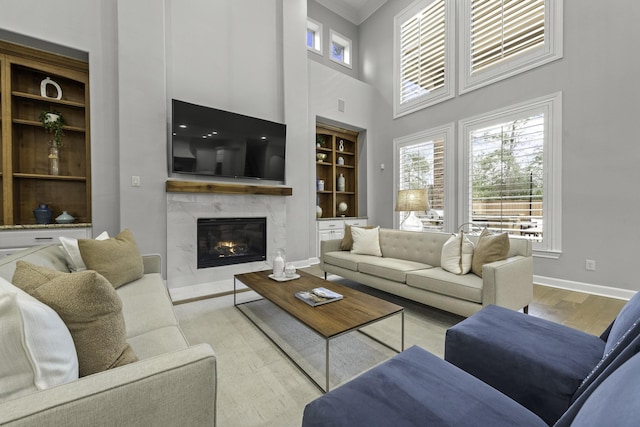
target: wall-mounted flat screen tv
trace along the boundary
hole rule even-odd
[[[284,181],[285,172],[286,126],[287,125],[173,99],[172,106],[171,168],[173,173],[214,177],[237,178]]]

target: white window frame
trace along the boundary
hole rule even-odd
[[[328,55],[331,60],[337,63],[350,69],[352,68],[352,40],[334,30],[330,28],[330,42],[329,51]],[[344,50],[343,55],[343,61],[334,58],[333,53],[333,48],[334,44],[341,46]]]
[[[471,221],[470,149],[469,135],[473,130],[520,118],[527,117],[541,112],[545,115],[544,168],[545,180],[543,188],[543,242],[533,242],[534,253],[538,256],[557,258],[561,252],[562,194],[562,178],[561,174],[562,154],[562,93],[558,92],[553,94],[469,118],[459,121],[458,127],[459,149],[461,153],[459,166],[460,182],[460,191],[458,201],[460,213],[458,220],[460,225]]]
[[[322,56],[323,54],[322,44],[323,36],[323,27],[322,23],[316,21],[310,18],[307,18],[307,31],[312,31],[314,34],[314,41],[312,47],[307,45],[307,49],[312,52],[313,52]]]
[[[544,46],[514,56],[476,73],[471,73],[471,0],[459,0],[460,39],[459,62],[460,66],[459,79],[459,93],[462,94],[496,82],[545,64],[562,58],[563,54],[563,0],[545,0],[545,13]]]
[[[404,103],[401,102],[402,89],[401,72],[401,31],[402,25],[414,17],[424,9],[437,0],[418,0],[394,17],[394,23],[394,119],[455,97],[455,1],[445,0],[445,63],[444,67],[445,76],[444,87],[429,93],[424,94]]]
[[[454,122],[401,137],[395,138],[393,142],[394,148],[393,157],[394,171],[394,186],[393,207],[395,207],[398,192],[400,189],[399,175],[400,171],[400,150],[407,146],[424,143],[426,141],[430,141],[440,139],[444,139],[444,211],[443,215],[444,225],[444,230],[451,230],[456,219],[455,208],[455,197],[456,197],[454,181],[455,181],[455,158],[454,154],[455,146],[455,124]],[[399,215],[394,213],[394,228],[399,228],[400,222]]]

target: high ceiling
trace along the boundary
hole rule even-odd
[[[360,25],[365,20],[388,0],[315,0],[315,1],[348,20],[357,25]]]

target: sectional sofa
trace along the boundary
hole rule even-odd
[[[161,275],[160,256],[142,256],[141,277],[116,288],[115,292],[119,298],[126,331],[125,343],[129,357],[128,363],[85,376],[48,388],[42,386],[42,367],[33,366],[33,385],[0,402],[0,426],[85,426],[89,425],[166,426],[215,426],[216,400],[216,357],[208,343],[190,346],[179,327],[168,292]],[[46,267],[55,280],[64,280],[67,276],[60,277],[56,272],[69,273],[69,262],[61,246],[54,244],[24,250],[0,260],[0,302],[9,301],[17,295],[24,308],[37,303],[22,291],[10,288],[19,261],[27,261],[20,267],[31,266]],[[95,337],[94,345],[105,345],[109,341],[108,330]],[[69,274],[69,280],[80,275],[91,276],[90,272]],[[0,378],[3,383],[11,382],[11,378]],[[0,359],[0,363],[7,367],[8,361]],[[79,357],[80,350],[74,336]]]
[[[451,234],[442,232],[416,232],[379,228],[379,240],[380,256],[353,252],[343,239],[321,241],[320,267],[326,273],[335,274],[383,291],[463,316],[468,317],[485,306],[492,304],[516,310],[526,309],[533,298],[533,275],[532,244],[529,240],[517,237],[509,237],[508,252],[505,259],[485,264],[481,267],[481,277],[475,273],[455,274],[441,267],[442,251]],[[477,244],[479,236],[467,236],[473,243]],[[346,236],[351,230],[345,230]]]

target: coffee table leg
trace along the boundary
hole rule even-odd
[[[325,357],[326,365],[326,370],[325,368],[326,374],[326,384],[325,391],[328,392],[330,387],[329,381],[330,379],[330,371],[329,364],[330,366],[329,359],[329,347],[330,343],[329,339],[325,339],[326,345]]]

